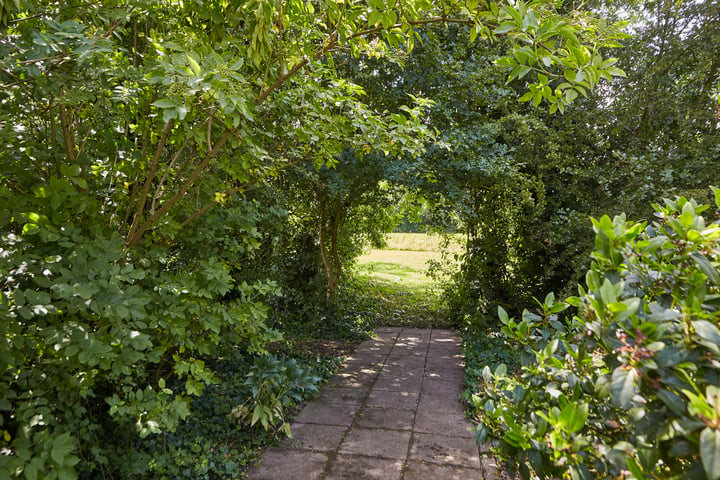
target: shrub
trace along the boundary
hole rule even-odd
[[[272,355],[257,358],[247,375],[245,384],[250,390],[247,400],[233,409],[231,415],[237,418],[239,424],[248,424],[252,427],[259,423],[266,431],[280,432],[291,437],[290,424],[286,422],[286,411],[289,407],[293,407],[307,395],[318,391],[318,384],[322,378],[313,375],[309,369],[298,364],[296,359],[279,358]]]
[[[258,300],[276,289],[271,283],[235,284],[227,264],[213,255],[200,258],[173,256],[161,247],[129,252],[117,232],[104,220],[101,204],[91,195],[78,191],[69,180],[53,178],[33,189],[33,195],[20,195],[0,188],[0,198],[5,208],[0,214],[0,359],[0,472],[8,472],[11,477],[68,479],[105,473],[133,475],[134,464],[123,457],[143,438],[172,431],[189,415],[190,401],[217,378],[203,360],[228,345],[252,351],[262,350],[265,344],[280,337],[265,324],[268,308]],[[180,385],[174,392],[165,385],[168,380]],[[234,301],[221,301],[231,292],[236,293]]]
[[[596,234],[591,268],[586,275],[586,287],[579,287],[579,295],[558,303],[550,293],[535,311],[525,310],[519,323],[498,309],[506,340],[523,351],[520,370],[509,373],[503,365],[483,370],[478,394],[472,397],[476,412],[478,441],[489,440],[511,471],[519,472],[522,478],[663,478],[720,479],[720,328],[720,276],[717,269],[720,252],[720,211],[710,225],[702,215],[709,208],[682,197],[654,206],[657,219],[651,226],[626,220],[624,215],[592,221]],[[564,323],[557,316],[570,305],[577,307],[577,314]],[[717,204],[720,209],[720,190],[714,189]]]

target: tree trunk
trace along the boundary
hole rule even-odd
[[[331,212],[328,212],[328,205],[324,198],[320,203],[320,224],[319,239],[321,254],[326,276],[326,287],[325,292],[326,300],[326,304],[328,308],[334,307],[334,295],[339,284],[342,272],[342,266],[338,249],[338,236],[342,213],[342,206],[339,202],[335,204]]]

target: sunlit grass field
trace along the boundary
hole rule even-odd
[[[429,261],[441,261],[441,252],[425,251],[397,250],[373,250],[357,259],[357,272],[369,276],[377,280],[397,283],[413,289],[432,289],[435,283],[433,279],[427,274]]]
[[[440,235],[431,235],[419,233],[391,233],[386,236],[387,250],[422,251],[435,252],[440,252],[445,248],[452,252],[457,252],[461,251],[464,241],[464,237],[459,234],[450,235],[447,237],[448,243],[445,247],[446,238]]]
[[[450,327],[442,311],[442,287],[437,279],[428,275],[430,261],[439,262],[443,261],[440,238],[428,236],[424,234],[392,234],[388,239],[388,248],[380,250],[373,250],[358,258],[355,267],[355,277],[358,283],[357,287],[365,291],[365,293],[379,300],[378,310],[374,316],[376,326],[392,326],[437,327],[445,328]],[[459,242],[451,249],[457,252],[459,248]]]

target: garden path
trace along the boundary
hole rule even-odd
[[[467,430],[470,424],[464,415],[464,406],[459,398],[464,378],[464,372],[460,338],[450,330],[402,328],[380,328],[373,339],[363,342],[336,375],[332,377],[318,399],[307,404],[292,423],[293,439],[285,439],[280,446],[268,448],[254,467],[248,472],[251,480],[495,480],[501,477],[492,458],[476,445],[473,434]]]

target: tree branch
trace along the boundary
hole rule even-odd
[[[165,172],[158,183],[155,195],[154,194],[150,209],[151,215],[155,210],[155,206],[157,202],[160,198],[162,193],[162,188],[169,174],[175,163],[178,159],[182,153],[187,147],[192,139],[191,137],[187,138],[178,150],[171,159]],[[178,171],[182,170],[182,164],[181,167]],[[192,157],[192,151],[190,155]],[[209,145],[209,149],[211,148]]]
[[[254,101],[254,105],[258,105],[267,99],[267,97],[309,63],[310,59],[304,58],[289,71],[279,76],[272,85],[262,92]],[[407,22],[408,25],[417,26],[440,23],[450,23],[474,25],[475,21],[471,19],[466,19],[442,17],[437,17],[429,19],[419,20]],[[338,45],[337,31],[335,31],[328,36],[323,46],[313,54],[313,61],[318,59],[333,49]],[[358,32],[348,37],[349,40],[377,33],[384,30],[388,30],[401,27],[404,23],[397,23],[387,28],[381,26]]]
[[[68,118],[67,113],[63,105],[58,105],[62,132],[63,132],[64,145],[65,147],[67,157],[70,162],[74,162],[76,158],[75,151],[75,147],[73,133]]]
[[[171,120],[166,122],[160,139],[156,148],[154,156],[151,163],[135,213],[129,233],[129,237],[133,236],[139,225],[145,206],[150,189],[159,165],[159,161],[172,128],[175,121]]]
[[[228,129],[211,151],[208,152],[176,194],[167,201],[141,226],[135,232],[131,232],[125,242],[125,247],[133,247],[138,243],[146,231],[176,204],[185,194],[202,172],[206,169],[210,162],[219,152],[235,131],[235,129]]]
[[[261,176],[256,176],[251,180],[237,187],[225,190],[222,195],[231,196],[243,191],[267,177],[267,175]],[[217,201],[211,201],[195,212],[182,223],[180,227],[185,227],[193,221],[201,216],[215,206],[221,203]],[[308,158],[304,158],[286,164],[276,169],[275,172],[286,170],[295,166]]]

